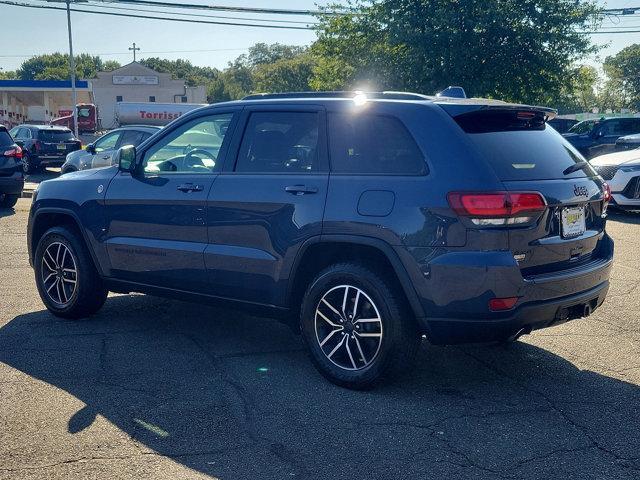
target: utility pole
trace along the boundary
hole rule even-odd
[[[68,29],[69,47],[69,60],[71,77],[73,121],[74,125],[74,133],[77,139],[78,135],[78,123],[77,100],[75,63],[73,51],[72,40],[71,19],[70,6],[71,0],[66,0]]]
[[[133,51],[133,61],[136,62],[136,51],[138,51],[141,49],[138,47],[136,47],[136,43],[134,42],[133,41],[133,46],[128,48],[131,51]]]

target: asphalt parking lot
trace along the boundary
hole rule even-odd
[[[307,360],[300,338],[278,323],[232,311],[138,295],[113,295],[98,316],[75,323],[48,315],[40,301],[27,260],[25,233],[30,199],[21,199],[15,210],[0,210],[0,479],[135,479],[146,478],[179,479],[208,478],[235,479],[376,479],[391,478],[638,479],[640,472],[640,215],[611,215],[609,229],[616,242],[616,262],[608,301],[591,317],[530,335],[509,346],[422,347],[416,367],[408,377],[370,392],[351,392],[326,383]]]

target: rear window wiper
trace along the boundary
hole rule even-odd
[[[586,161],[580,161],[570,166],[563,171],[563,175],[568,175],[575,172],[579,170],[583,170],[590,164]]]

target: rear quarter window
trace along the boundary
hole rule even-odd
[[[0,147],[6,147],[11,146],[15,143],[14,142],[12,138],[7,131],[0,131]]]
[[[361,113],[354,114],[333,113],[328,116],[328,124],[332,171],[338,173],[361,174],[418,175],[427,173],[425,158],[411,134],[400,120],[392,116]]]
[[[565,178],[577,178],[597,175],[590,167],[565,174],[566,169],[585,160],[563,137],[552,128],[546,125],[542,117],[538,116],[527,120],[518,119],[515,112],[484,112],[462,115],[455,119],[484,158],[493,168],[498,177],[503,181],[560,179]]]

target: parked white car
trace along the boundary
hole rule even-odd
[[[617,152],[596,157],[590,160],[590,163],[609,185],[612,193],[612,205],[625,209],[635,210],[640,208],[640,148],[631,150]]]

